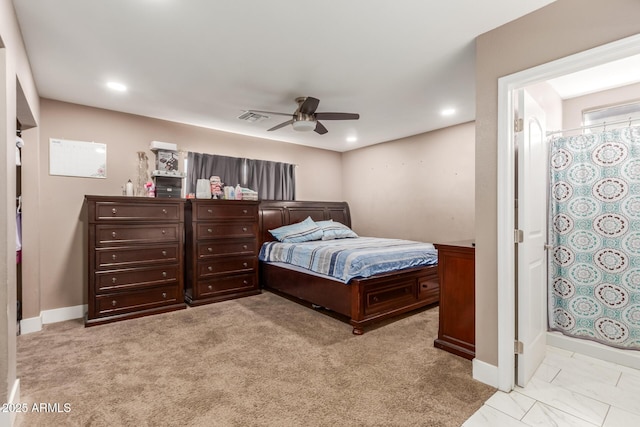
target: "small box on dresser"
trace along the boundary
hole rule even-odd
[[[160,200],[154,198],[95,196],[84,197],[87,203],[88,253],[88,310],[84,325],[89,326],[185,308],[183,284],[184,199]]]
[[[185,211],[186,237],[186,256],[185,297],[188,305],[201,305],[260,293],[258,278],[258,201],[191,199],[186,202]]]

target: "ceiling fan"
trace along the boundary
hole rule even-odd
[[[251,112],[289,116],[293,118],[268,129],[268,131],[274,131],[291,124],[294,130],[301,131],[314,131],[319,134],[326,134],[328,131],[324,125],[317,120],[355,120],[359,119],[359,114],[355,113],[315,112],[319,104],[319,99],[311,97],[299,97],[295,99],[298,107],[293,114],[254,110],[248,110]]]

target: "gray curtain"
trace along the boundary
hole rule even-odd
[[[238,184],[243,184],[243,159],[239,158],[199,153],[189,152],[187,158],[188,162],[187,183],[187,193],[195,193],[197,179],[208,179],[212,176],[219,176],[224,184],[234,186]]]
[[[258,195],[261,200],[295,200],[295,165],[284,163],[259,160],[253,160],[247,159],[247,169],[248,175],[247,184],[248,188],[258,191]]]
[[[219,176],[224,184],[234,186],[238,184],[245,188],[249,188],[258,192],[259,200],[295,200],[295,165],[286,163],[239,158],[216,155],[188,152],[187,193],[195,193],[197,179],[207,179],[211,176]]]

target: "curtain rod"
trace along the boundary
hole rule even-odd
[[[599,127],[602,126],[606,128],[607,125],[612,125],[624,123],[628,123],[630,127],[632,122],[640,120],[640,117],[632,118],[634,117],[629,117],[628,119],[620,120],[615,121],[611,122],[604,121],[596,124],[586,125],[576,128],[570,129],[566,129],[554,131],[547,131],[545,136],[550,136],[559,133],[569,132],[574,131],[587,129],[595,127]]]

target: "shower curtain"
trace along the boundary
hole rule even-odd
[[[627,127],[621,129],[554,139],[550,142],[550,214],[549,241],[553,248],[549,260],[549,327],[566,335],[593,340],[613,347],[640,350],[640,127]]]

